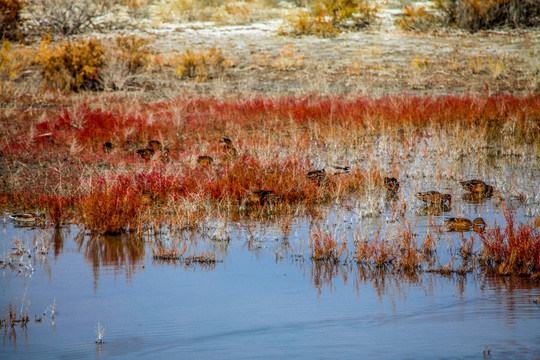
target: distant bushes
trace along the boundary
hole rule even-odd
[[[516,28],[521,27],[528,27],[540,25],[540,2],[537,0],[435,0],[437,8],[443,12],[444,20],[447,24],[454,25],[473,31],[505,26]]]
[[[435,9],[440,15],[435,14],[423,7],[408,7],[404,9],[404,14],[395,22],[402,28],[408,30],[425,30],[442,26],[454,26],[465,29],[472,32],[482,30],[504,27],[518,28],[540,26],[540,1],[536,0],[434,0]]]

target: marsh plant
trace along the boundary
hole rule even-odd
[[[97,325],[95,329],[96,338],[95,343],[99,345],[104,344],[104,342],[103,338],[105,333],[105,329],[102,325],[98,319],[98,321]]]

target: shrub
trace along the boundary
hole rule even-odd
[[[112,16],[111,12],[113,8],[114,1],[98,0],[33,0],[25,7],[29,14],[28,29],[29,33],[42,34],[48,32],[53,35],[69,36],[83,33],[90,30],[98,30],[111,27],[118,24],[118,17]]]
[[[1,38],[5,38],[12,39],[16,37],[19,26],[21,21],[20,14],[22,8],[22,4],[20,0],[0,0],[0,34]]]
[[[374,22],[378,10],[378,6],[375,1],[369,0],[322,0],[312,3],[311,8],[308,12],[304,11],[297,12],[288,17],[286,23],[287,30],[281,29],[280,34],[305,35],[315,35],[323,37],[331,36],[344,29],[351,28],[359,28],[364,27]]]
[[[3,80],[8,80],[8,81],[16,79],[21,73],[31,62],[31,50],[13,50],[12,45],[9,40],[5,39],[0,50],[0,79]]]
[[[211,49],[196,51],[197,50],[186,49],[184,54],[181,54],[178,64],[176,68],[176,72],[181,78],[194,79],[199,82],[203,82],[216,76],[221,73],[231,65],[223,55],[222,51],[214,47],[210,48]]]
[[[103,46],[99,40],[91,38],[87,40],[80,39],[75,41],[65,41],[52,46],[47,38],[43,40],[38,52],[38,61],[42,69],[42,73],[45,80],[49,85],[59,89],[70,89],[76,91],[82,89],[97,89],[99,86],[99,72],[104,62],[103,57],[105,50]]]
[[[427,11],[425,7],[422,6],[418,7],[410,6],[405,8],[403,14],[400,18],[396,19],[395,23],[402,29],[405,30],[424,31],[429,29],[439,24],[440,24],[440,18],[434,15]]]
[[[475,31],[505,26],[516,28],[536,26],[540,24],[540,3],[536,0],[435,0],[436,7],[442,11],[445,23],[449,25],[454,25],[471,31]]]
[[[142,196],[140,192],[119,182],[118,184],[97,186],[95,190],[91,191],[82,202],[80,208],[81,218],[80,216],[81,225],[92,232],[100,234],[114,234],[126,231],[136,231],[142,229],[141,209],[144,208]]]
[[[114,54],[117,58],[120,61],[126,65],[128,71],[133,74],[141,71],[148,67],[151,62],[151,56],[152,54],[149,48],[150,40],[132,35],[130,36],[125,36],[116,38],[116,50]]]

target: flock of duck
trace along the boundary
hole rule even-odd
[[[444,223],[449,231],[471,231],[482,232],[487,225],[480,216],[472,221],[466,218],[456,217],[445,219]],[[494,195],[501,196],[498,192],[494,190],[493,186],[487,184],[480,180],[475,179],[459,182],[463,189],[467,191],[471,198],[479,200],[480,199],[490,197]],[[416,198],[434,207],[443,211],[449,211],[452,203],[452,196],[449,194],[445,194],[435,191],[428,191],[424,192],[419,192],[415,194]],[[384,185],[390,194],[396,195],[399,188],[399,184],[398,179],[386,177],[384,180]]]
[[[307,171],[306,177],[320,185],[326,184],[332,176],[350,173],[349,166],[329,165],[322,169]],[[481,216],[471,221],[465,218],[453,217],[445,220],[445,225],[449,231],[483,231],[486,225]],[[159,140],[150,140],[145,148],[138,149],[134,152],[147,162],[159,155],[159,159],[166,162],[170,161],[170,150],[163,146]],[[449,211],[452,201],[452,196],[435,191],[418,192],[415,197],[441,211]],[[461,186],[475,199],[490,197],[499,193],[493,187],[480,180],[474,180],[460,181]],[[259,189],[250,191],[244,201],[244,205],[264,205],[275,198],[274,192],[270,190]],[[45,224],[45,218],[44,214],[24,213],[10,214],[12,219],[21,224]],[[234,160],[238,155],[231,139],[223,136],[219,141],[222,151],[221,160]],[[401,183],[395,178],[390,177],[384,177],[384,186],[390,196],[396,198]],[[202,166],[207,167],[214,164],[214,159],[206,154],[197,157],[197,163]],[[107,153],[111,152],[115,146],[110,142],[105,142],[102,150]]]

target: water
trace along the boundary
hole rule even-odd
[[[210,240],[205,234],[162,234],[157,238],[166,244],[176,241],[189,244],[185,255],[200,253],[204,249],[214,250],[220,262],[213,264],[189,264],[152,260],[152,251],[156,238],[149,235],[139,238],[132,236],[92,238],[73,227],[59,231],[17,228],[9,220],[4,223],[0,246],[3,255],[11,253],[11,239],[18,238],[30,248],[33,242],[52,244],[46,255],[34,253],[27,263],[36,270],[29,276],[4,268],[1,279],[1,304],[28,302],[29,323],[26,328],[4,328],[1,349],[2,358],[18,359],[141,358],[376,358],[380,359],[485,358],[540,358],[540,306],[532,301],[540,296],[540,287],[524,279],[491,277],[477,271],[464,276],[445,276],[423,272],[413,276],[369,269],[352,262],[336,265],[311,261],[307,237],[313,225],[306,217],[293,221],[288,238],[273,224],[226,224],[210,221],[204,232],[211,234],[224,227],[230,237],[230,242]],[[385,230],[393,225],[382,218],[368,219],[351,212],[339,212],[337,207],[329,210],[325,226],[348,238],[361,227],[367,235],[383,222]],[[500,208],[490,199],[480,204],[460,204],[468,216],[479,210],[492,223],[504,224]],[[414,222],[414,233],[425,234],[429,218],[409,212],[406,221]],[[438,247],[443,255],[448,242],[456,234],[443,234]],[[102,344],[95,344],[98,322],[105,330]],[[521,210],[517,212],[518,220],[526,221]],[[55,312],[52,319],[50,307],[53,303]],[[441,262],[447,261],[448,254],[441,256]],[[43,319],[34,323],[34,314]]]

